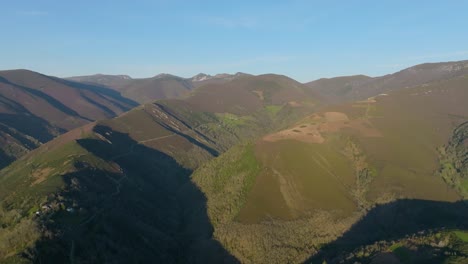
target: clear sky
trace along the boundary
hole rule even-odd
[[[338,1],[265,1],[243,0],[234,1],[158,0],[133,1],[103,0],[0,0],[1,5],[0,26],[0,69],[25,68],[60,77],[98,73],[117,74],[127,74],[133,77],[149,77],[161,73],[169,73],[186,77],[202,72],[210,74],[244,72],[255,74],[268,73],[284,74],[303,82],[323,77],[358,74],[374,76],[390,73],[419,63],[468,59],[468,1],[447,0],[361,1],[346,0]]]

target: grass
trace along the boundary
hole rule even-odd
[[[462,181],[462,186],[461,184],[462,187],[465,191],[466,192],[468,193],[468,179],[466,179]]]
[[[208,198],[208,213],[214,226],[233,220],[238,214],[240,210],[246,202],[247,196],[250,192],[253,186],[260,167],[255,157],[252,144],[248,144],[234,147],[216,159],[210,161],[193,173],[192,179],[195,183],[205,194]]]
[[[393,244],[393,245],[389,247],[389,250],[393,252],[397,249],[403,246],[401,243],[397,243]]]
[[[464,242],[468,242],[468,231],[454,231],[454,233],[458,238]]]
[[[131,134],[132,137],[137,140],[144,140],[150,138],[165,136],[170,135],[168,131],[159,125],[155,122],[151,115],[146,112],[143,107],[139,107],[132,110],[123,115],[111,120],[101,121],[102,124],[110,127],[115,130]]]
[[[285,140],[276,142],[262,142],[257,145],[257,158],[265,169],[258,175],[257,180],[249,196],[247,203],[240,213],[239,218],[240,222],[255,223],[270,217],[284,219],[292,219],[302,215],[307,215],[307,212],[318,209],[331,209],[340,211],[345,214],[351,213],[355,209],[355,205],[346,190],[354,185],[355,179],[354,171],[346,157],[338,151],[342,142],[333,141],[328,144],[306,144],[293,140]]]
[[[378,171],[378,175],[373,182],[369,194],[369,200],[376,200],[385,193],[392,193],[402,197],[448,201],[456,200],[458,196],[455,191],[445,188],[445,184],[441,178],[432,176],[438,168],[437,162],[438,158],[437,147],[443,144],[443,134],[437,133],[433,127],[442,125],[443,119],[436,116],[432,120],[429,107],[425,112],[414,111],[414,105],[410,101],[406,102],[407,97],[401,98],[388,97],[385,101],[375,103],[380,117],[369,118],[373,125],[382,133],[383,137],[377,138],[370,138],[358,137],[361,144],[370,161]]]
[[[90,154],[75,142],[73,141],[60,146],[53,147],[49,146],[38,149],[37,152],[43,152],[38,155],[28,156],[14,163],[6,169],[1,171],[0,183],[1,189],[0,198],[0,260],[9,263],[21,263],[25,259],[12,257],[30,247],[41,237],[41,231],[35,219],[35,211],[41,211],[41,206],[49,201],[50,194],[60,192],[65,185],[62,175],[75,171],[74,165],[77,160],[84,162],[95,168],[103,168],[111,169],[110,165]]]
[[[32,245],[40,236],[39,229],[38,225],[32,220],[28,219],[22,219],[12,228],[0,228],[0,261],[4,264],[3,260],[8,260],[7,263],[25,263],[20,261],[20,258],[16,259],[13,257],[24,250],[28,247]]]
[[[264,107],[265,109],[270,115],[275,116],[276,116],[279,111],[284,107],[280,105],[268,105]]]
[[[214,114],[193,110],[186,105],[172,101],[163,101],[165,105],[189,126],[198,127],[203,135],[214,141],[216,146],[228,151],[198,167],[191,179],[206,196],[208,215],[214,227],[213,236],[229,249],[236,247],[235,255],[254,263],[271,261],[280,263],[301,262],[312,254],[319,243],[325,244],[338,237],[357,220],[356,205],[350,192],[356,183],[356,166],[344,153],[348,131],[324,134],[327,140],[324,144],[308,144],[292,140],[243,144],[232,147],[241,140],[251,139],[293,120],[296,108],[274,105],[256,108],[246,115],[230,113]],[[367,118],[382,132],[383,137],[366,138],[353,133],[356,143],[368,160],[373,182],[371,198],[379,199],[386,191],[397,195],[437,200],[452,199],[444,184],[431,173],[437,168],[434,146],[440,145],[442,136],[438,135],[434,128],[445,125],[438,119],[431,118],[431,107],[424,107],[424,112],[414,112],[413,104],[394,102],[387,103],[392,98],[386,98],[387,105],[377,102],[375,107],[365,108],[355,107],[350,110],[334,110],[345,112],[352,118]],[[31,216],[49,193],[53,193],[63,185],[60,175],[72,169],[75,160],[83,161],[95,168],[106,168],[110,166],[73,143],[61,148],[30,158],[8,168],[0,178],[0,198],[9,197],[5,206],[7,212],[1,215],[2,224],[16,225],[14,229],[35,230],[30,226],[17,220]],[[129,221],[115,227],[116,233],[125,234],[122,229],[135,227],[131,224],[143,220],[150,212],[163,222],[170,224],[180,212],[166,213],[176,199],[169,199],[165,192],[151,200],[146,200],[145,195],[159,194],[159,188],[147,188],[150,181],[142,178],[137,181],[121,182],[130,186],[134,184],[149,192],[139,191],[123,199],[121,204],[130,204],[126,211],[117,211],[108,218],[132,217]],[[106,122],[137,140],[142,140],[168,134],[151,118],[152,108],[149,104],[146,109],[138,108],[123,116]],[[173,147],[168,153],[175,158],[180,153],[180,139],[171,136],[170,141],[154,142],[154,148],[159,148],[158,144]],[[43,170],[50,167],[55,168],[44,174],[46,180],[34,185],[30,176],[32,172]],[[101,184],[95,183],[96,177],[89,181],[91,186],[105,186],[113,194],[115,185],[103,175]],[[60,221],[71,225],[82,221],[72,215],[58,213],[57,217]],[[407,257],[403,245],[393,245],[392,249],[403,261]],[[152,166],[137,166],[136,178]],[[118,207],[113,199],[105,199],[110,208]],[[271,95],[265,92],[266,100],[273,100]],[[166,193],[170,195],[180,190],[172,189]],[[156,222],[149,218],[147,224],[151,226]],[[153,173],[149,171],[147,177],[154,180]],[[10,191],[18,187],[22,190],[14,193]],[[111,226],[103,222],[103,227],[107,230]],[[194,208],[204,213],[204,207]],[[35,232],[23,232],[18,237]],[[92,205],[98,207],[103,205],[98,202]],[[467,234],[462,232],[462,239],[466,239]],[[161,203],[153,208],[152,202]],[[173,225],[179,229],[180,222]],[[129,214],[134,210],[140,214]],[[122,196],[131,194],[123,191]]]
[[[221,122],[225,125],[235,127],[239,126],[246,125],[248,121],[252,119],[250,116],[241,116],[229,113],[216,113],[216,117],[217,116],[219,121]]]
[[[21,216],[32,217],[39,207],[47,201],[47,196],[62,189],[65,185],[62,175],[75,171],[74,163],[78,161],[86,163],[95,168],[105,168],[111,170],[111,165],[89,153],[74,141],[52,149],[40,155],[34,155],[24,160],[20,160],[14,163],[5,170],[1,171],[2,175],[0,179],[1,192],[0,196],[1,200],[1,205],[7,210],[17,210]]]

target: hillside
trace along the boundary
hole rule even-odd
[[[456,75],[406,89],[398,89],[361,100],[332,105],[323,103],[316,91],[285,76],[270,74],[255,76],[241,74],[229,80],[208,82],[188,92],[184,98],[159,100],[139,106],[114,118],[96,121],[72,130],[30,152],[0,171],[0,262],[9,263],[188,263],[393,263],[429,262],[461,263],[468,258],[466,239],[468,210],[465,201],[468,196],[466,151],[468,111],[468,76]],[[350,79],[367,81],[369,77],[357,76]]]
[[[66,79],[88,84],[102,85],[120,92],[124,96],[142,104],[161,99],[169,99],[185,97],[194,89],[209,84],[215,84],[222,85],[231,81],[240,76],[248,76],[247,74],[239,73],[233,75],[227,74],[218,74],[214,76],[200,73],[190,78],[184,78],[168,74],[160,74],[150,78],[145,78],[133,79],[126,75],[107,75],[99,74],[87,76],[80,76],[70,77]]]
[[[110,118],[129,110],[137,104],[132,101],[123,97],[117,92],[100,86],[86,85],[49,76],[26,70],[12,70],[8,71],[0,71],[0,158],[0,168],[32,149],[60,134],[69,130],[97,120]]]
[[[80,76],[69,77],[65,79],[67,79],[73,81],[91,84],[98,85],[100,85],[108,87],[120,87],[125,84],[129,82],[131,82],[132,78],[130,76],[126,75],[114,75],[98,74],[94,74],[96,75]]]
[[[426,63],[408,68],[395,73],[379,77],[372,78],[362,75],[332,78],[328,79],[321,79],[305,84],[316,92],[322,95],[331,102],[338,102],[360,100],[383,93],[387,93],[391,91],[417,86],[436,81],[440,81],[463,76],[468,74],[468,61],[458,61],[456,62]]]
[[[464,123],[468,120],[468,109],[465,104],[468,99],[468,76],[433,83],[399,91],[340,106],[330,106],[301,120],[289,128],[267,135],[253,143],[230,150],[196,171],[191,178],[207,196],[208,214],[214,226],[214,237],[231,253],[243,263],[270,263],[303,262],[310,256],[313,263],[338,263],[350,256],[349,263],[370,261],[398,239],[402,248],[409,247],[411,237],[419,232],[429,231],[434,235],[447,227],[449,231],[438,235],[444,239],[451,236],[451,230],[466,229],[468,211],[461,200],[466,198],[466,136]],[[444,259],[444,252],[430,247],[424,254]],[[431,237],[421,237],[419,244],[413,244],[412,250],[432,243]],[[350,252],[370,252],[359,257]],[[415,258],[421,257],[416,251],[408,254]],[[447,240],[443,246],[445,251],[451,244]],[[458,254],[465,257],[468,253],[466,249]],[[332,242],[328,248],[323,246]]]
[[[194,263],[221,262],[238,262],[212,238],[213,228],[206,214],[206,197],[189,179],[192,171],[237,144],[250,141],[270,131],[285,127],[317,107],[314,98],[305,96],[303,86],[283,76],[269,75],[248,78],[242,81],[242,86],[234,85],[201,87],[190,97],[184,100],[163,100],[138,107],[116,118],[105,120],[76,129],[61,136],[33,151],[0,172],[0,193],[2,227],[0,234],[0,259],[7,261],[42,262],[46,260],[59,263],[68,261],[77,262],[153,262],[178,263],[190,260]],[[230,97],[233,88],[242,96],[230,101],[225,108],[202,108],[212,100],[225,100]],[[203,99],[199,94],[209,92],[212,97]],[[255,102],[252,106],[244,102]]]
[[[125,75],[107,75],[97,74],[99,75],[69,77],[67,79],[89,84],[102,85],[120,92],[124,96],[143,104],[159,99],[164,99],[182,97],[188,94],[193,89],[193,85],[190,81],[183,78],[168,74],[162,74],[149,78],[133,79]]]

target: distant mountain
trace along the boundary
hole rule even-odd
[[[130,76],[126,75],[112,75],[98,74],[94,74],[96,75],[84,76],[79,76],[66,78],[66,79],[79,82],[93,84],[103,85],[108,87],[119,86],[123,83],[128,82],[132,79]]]
[[[0,140],[1,144],[0,153],[3,157],[0,162],[1,167],[30,150],[60,134],[69,130],[97,120],[110,118],[129,110],[138,104],[128,99],[123,97],[117,92],[101,86],[89,85],[44,75],[26,70],[0,71]]]
[[[124,96],[140,103],[148,103],[160,99],[180,98],[188,95],[194,88],[213,83],[224,83],[234,79],[234,78],[247,75],[242,73],[230,74],[218,74],[214,76],[201,73],[191,78],[184,78],[169,74],[163,73],[150,78],[133,79],[126,75],[105,75],[101,74],[86,76],[69,77],[67,79],[89,84],[102,85],[120,92]]]
[[[183,78],[168,74],[160,74],[150,78],[134,79],[126,75],[107,75],[97,74],[99,75],[69,77],[67,79],[89,84],[102,85],[120,92],[124,96],[140,103],[147,103],[155,100],[182,97],[188,94],[193,88],[191,81]]]
[[[288,77],[280,75],[268,74],[255,76],[251,75],[240,74],[228,77],[221,82],[212,82],[206,83],[195,90],[186,101],[204,111],[215,112],[230,112],[242,115],[247,113],[251,113],[267,105],[295,105],[302,106],[303,102],[309,100],[311,104],[318,102],[315,94],[310,92],[306,86]]]
[[[217,83],[229,81],[234,79],[235,78],[243,76],[252,76],[249,74],[239,72],[235,74],[231,74],[223,73],[214,75],[214,76],[201,73],[194,76],[191,79],[195,86],[200,86],[204,84],[217,82]]]
[[[379,77],[371,78],[363,75],[353,76],[339,77],[327,79],[321,79],[305,84],[313,89],[313,90],[327,98],[329,101],[334,102],[360,100],[382,93],[416,86],[436,81],[440,81],[463,76],[468,74],[468,61],[459,61],[455,62],[425,63],[408,68],[395,73]]]
[[[213,76],[202,73],[200,73],[196,75],[191,78],[192,82],[196,82],[205,81],[213,78]]]
[[[228,81],[232,80],[237,77],[242,76],[247,76],[250,74],[241,73],[239,72],[235,74],[230,74],[224,73],[213,75],[215,76],[202,73],[200,73],[190,78],[192,82],[200,82],[215,79],[222,79],[226,81]]]
[[[363,75],[357,75],[353,76],[348,76],[329,78],[324,78],[313,81],[305,84],[313,90],[320,94],[330,102],[334,103],[345,100],[350,96],[348,95],[354,91],[352,90],[373,79],[373,78]]]

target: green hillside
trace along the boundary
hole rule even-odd
[[[161,100],[139,106],[117,117],[94,122],[66,133],[29,152],[0,172],[0,263],[312,263],[372,263],[387,258],[403,263],[420,262],[463,263],[467,256],[466,239],[468,211],[466,207],[467,183],[466,151],[468,110],[465,105],[468,100],[467,77],[442,78],[432,83],[372,96],[363,100],[335,105],[325,105],[313,91],[288,77],[277,75],[240,75],[229,80],[208,82],[193,90],[187,98]]]
[[[195,172],[194,181],[208,197],[208,214],[215,225],[215,237],[235,256],[243,263],[267,263],[302,262],[309,256],[315,254],[322,245],[334,240],[347,230],[359,219],[368,215],[369,210],[405,199],[443,202],[449,205],[463,199],[466,167],[464,160],[466,149],[466,137],[457,126],[468,119],[468,109],[462,105],[467,100],[466,77],[400,91],[358,102],[335,107],[329,107],[298,122],[289,128],[266,136],[256,142],[254,146],[248,146],[233,153],[228,152]],[[448,217],[453,211],[432,215],[433,228],[444,228],[444,214],[448,216],[447,227],[458,227],[458,217],[466,217],[467,213],[463,206],[457,205],[453,210],[461,215],[453,218]],[[253,157],[244,153],[255,153],[255,159],[249,158],[250,167],[240,166],[228,169],[231,177],[223,180],[224,185],[213,180],[210,184],[207,179],[225,175],[227,167],[220,167],[216,164],[243,164],[245,157]],[[413,228],[402,236],[424,229],[424,221],[411,215],[408,220]],[[378,236],[369,239],[369,243],[390,238],[376,225]],[[440,154],[438,150],[449,142],[445,160],[440,166]],[[233,183],[255,182],[247,194],[241,186]],[[442,177],[438,171],[441,165],[443,174],[460,171],[455,175]],[[421,210],[413,203],[414,211]],[[222,193],[224,198],[220,199],[217,193]],[[455,128],[455,136],[449,141]],[[378,220],[384,225],[385,218]]]

